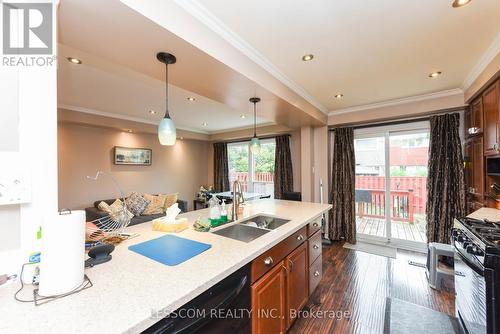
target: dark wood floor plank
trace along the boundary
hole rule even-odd
[[[398,251],[397,259],[379,256],[343,248],[342,243],[338,242],[323,248],[323,278],[315,293],[320,294],[320,304],[314,304],[312,298],[306,307],[312,315],[316,311],[323,311],[325,316],[316,318],[309,316],[305,316],[298,319],[288,333],[306,334],[327,333],[368,333],[372,334],[383,333],[385,314],[385,306],[387,297],[400,299],[455,316],[453,280],[446,281],[442,292],[437,292],[428,286],[425,274],[425,269],[407,264],[409,260],[425,263],[425,256],[419,253]],[[348,312],[350,316],[346,317],[344,312]]]

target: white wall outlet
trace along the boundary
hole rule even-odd
[[[27,203],[31,202],[31,182],[28,166],[23,162],[20,154],[16,152],[0,152],[0,205],[7,205]]]

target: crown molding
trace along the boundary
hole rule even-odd
[[[328,114],[328,109],[321,103],[312,96],[301,86],[288,77],[271,62],[252,46],[233,31],[212,13],[202,4],[197,0],[174,0],[175,3],[199,21],[204,24],[215,33],[260,66],[285,85],[325,114]]]
[[[478,61],[469,73],[463,82],[461,88],[464,91],[468,89],[491,62],[500,52],[500,35],[499,33],[488,48],[479,59]]]
[[[157,126],[160,123],[157,121],[155,121],[138,117],[124,115],[113,113],[105,112],[93,109],[75,106],[62,104],[58,104],[58,108],[78,112],[100,116],[130,121],[142,123],[149,124]],[[210,133],[208,132],[190,128],[176,126],[177,129],[196,133],[209,135]]]
[[[384,101],[371,104],[356,106],[334,110],[330,111],[328,115],[337,115],[354,112],[380,108],[393,106],[416,102],[424,101],[437,98],[452,96],[461,94],[462,95],[464,94],[463,90],[459,88],[452,89],[443,91],[420,95],[407,97],[403,98]]]

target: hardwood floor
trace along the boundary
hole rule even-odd
[[[398,251],[397,260],[343,248],[341,243],[337,242],[330,246],[323,247],[323,278],[315,293],[320,293],[320,303],[316,304],[311,299],[306,307],[312,311],[308,316],[299,317],[288,333],[368,333],[372,334],[383,333],[386,297],[396,298],[455,316],[453,280],[445,281],[442,292],[437,292],[428,286],[424,268],[407,264],[410,259],[424,264],[426,260],[424,254],[402,251]],[[324,311],[326,315],[320,317],[318,311]]]

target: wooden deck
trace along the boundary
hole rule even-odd
[[[396,221],[392,221],[391,226],[391,230],[392,238],[394,238],[419,242],[427,242],[426,235],[425,216],[419,216],[415,215],[416,218],[414,223]],[[384,219],[360,217],[356,217],[357,227],[357,233],[375,236],[386,237],[386,224]]]

